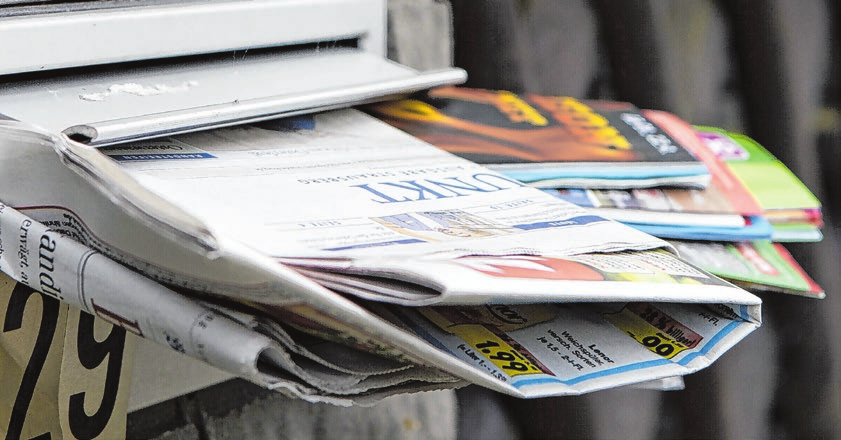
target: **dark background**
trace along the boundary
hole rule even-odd
[[[841,331],[841,269],[837,237],[841,207],[838,171],[841,145],[841,59],[839,34],[841,5],[835,0],[642,0],[451,0],[454,23],[454,64],[467,70],[469,79],[465,86],[587,98],[630,101],[639,107],[669,111],[694,124],[718,126],[750,135],[786,163],[824,203],[825,241],[787,246],[796,258],[827,292],[827,299],[817,300],[777,294],[762,294],[764,325],[706,370],[687,376],[685,391],[665,392],[623,389],[598,392],[587,396],[524,401],[506,398],[473,388],[458,391],[462,406],[461,434],[465,438],[632,438],[841,439]]]

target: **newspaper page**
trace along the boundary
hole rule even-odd
[[[452,306],[410,308],[387,307],[394,318],[405,324],[414,332],[446,350],[454,357],[484,371],[520,394],[534,397],[583,393],[635,381],[634,371],[661,378],[687,374],[707,365],[731,346],[725,339],[739,340],[757,327],[758,318],[749,307],[718,304],[692,304],[633,302],[618,303],[595,302],[589,303]]]
[[[14,248],[0,256],[0,268],[20,281],[25,281],[50,296],[86,310],[137,334],[264,386],[312,401],[344,405],[356,403],[371,403],[395,393],[448,388],[464,384],[451,374],[444,373],[433,367],[438,359],[426,352],[413,358],[402,355],[402,361],[412,359],[419,363],[397,369],[374,371],[369,357],[365,357],[368,371],[348,371],[348,367],[328,371],[324,366],[331,367],[327,361],[320,361],[317,367],[306,361],[302,367],[295,355],[298,349],[279,337],[277,328],[260,332],[242,325],[233,313],[220,306],[208,307],[165,288],[114,262],[3,204],[0,219],[0,242],[15,244]],[[368,328],[377,326],[368,316],[361,316]],[[416,340],[402,345],[412,348]],[[21,240],[21,226],[25,231],[25,239]],[[390,340],[385,336],[378,336],[379,340]],[[389,345],[391,352],[399,352]],[[365,337],[370,338],[370,328]],[[418,361],[425,358],[433,361]],[[291,354],[283,346],[290,348]]]
[[[400,320],[386,320],[281,262],[292,259],[306,260],[326,274],[343,264],[372,267],[389,260],[417,263],[429,258],[428,271],[462,258],[528,256],[557,259],[627,253],[668,247],[662,241],[593,215],[467,162],[457,160],[403,134],[350,111],[316,116],[315,129],[300,131],[251,126],[195,135],[218,137],[216,151],[211,143],[168,139],[164,143],[184,148],[188,158],[149,157],[199,167],[163,170],[160,175],[145,175],[95,150],[12,123],[1,125],[6,142],[0,143],[4,169],[0,176],[3,201],[59,232],[141,271],[158,282],[254,304],[269,312],[290,309],[310,322],[296,330],[325,334],[337,341],[363,341],[384,355],[399,353],[403,360],[442,371],[459,379],[522,397],[546,395],[539,389],[518,389],[483,369],[459,360]],[[657,301],[727,304],[750,309],[745,329],[758,326],[759,299],[711,277],[703,289],[692,276],[664,277],[643,271],[617,284],[596,285],[581,280],[541,279],[529,286],[515,283],[503,291],[485,293],[488,283],[448,297],[443,285],[432,286],[439,296],[453,302],[516,302]],[[430,228],[434,238],[398,243],[408,235],[371,219],[408,213],[464,210],[475,216],[485,208],[492,223],[491,234],[458,234],[463,225]],[[640,368],[609,377],[595,386],[554,388],[557,395],[684,374],[692,369],[663,370]],[[709,340],[716,349],[696,358],[693,368],[705,365],[747,333],[732,332]],[[441,384],[411,380],[387,388],[388,393],[425,389]],[[338,174],[346,177],[364,174],[350,182],[297,182],[297,186],[283,186],[299,179],[327,179]],[[660,265],[680,261],[664,251],[641,254]],[[650,280],[670,278],[668,282],[639,283],[643,288],[624,293],[641,273]],[[203,159],[218,159],[231,153],[244,161],[220,160],[210,174]],[[541,285],[550,296],[541,297],[539,289],[528,298],[521,297],[523,290]],[[299,394],[305,395],[316,387],[302,379]],[[632,350],[639,342],[625,338],[621,351]],[[372,186],[384,177],[403,178],[380,187]],[[285,356],[278,361],[286,371],[296,371]],[[67,165],[60,163],[51,148],[60,148]],[[384,191],[391,188],[415,195],[402,197]],[[172,315],[182,327],[192,319]],[[300,187],[315,188],[315,192],[299,192]],[[385,146],[391,148],[390,156],[382,157]],[[430,191],[428,181],[440,185]],[[284,169],[303,173],[286,175]],[[599,289],[611,292],[593,296]],[[447,303],[437,298],[427,303]]]
[[[56,232],[0,202],[0,269],[22,284],[129,330],[138,335],[172,346],[179,351],[201,359],[213,358],[214,364],[222,365],[242,375],[258,376],[256,353],[271,353],[272,347],[267,338],[257,339],[240,326],[204,307],[116,263],[104,256]],[[255,359],[250,370],[243,369],[242,352],[231,356],[231,350],[225,348],[229,343],[243,352],[250,352]]]

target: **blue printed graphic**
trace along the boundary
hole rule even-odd
[[[191,152],[189,153],[176,153],[154,154],[109,154],[110,157],[118,161],[143,161],[166,160],[182,160],[199,159],[214,158],[217,157],[205,152]]]
[[[515,228],[523,230],[528,230],[545,229],[558,227],[575,226],[587,225],[588,224],[608,221],[605,218],[593,215],[585,215],[564,220],[560,220],[527,224],[514,225]]]
[[[415,239],[404,239],[402,240],[397,240],[384,242],[370,243],[361,244],[339,247],[323,249],[330,251],[338,251],[343,250],[365,248],[386,246],[404,244],[417,243],[421,243],[425,240]]]

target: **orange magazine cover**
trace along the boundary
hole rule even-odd
[[[538,187],[636,188],[669,185],[704,187],[708,183],[709,174],[704,164],[676,139],[632,104],[621,102],[580,100],[571,98],[454,87],[443,87],[408,99],[375,104],[362,108],[382,120],[438,147]]]

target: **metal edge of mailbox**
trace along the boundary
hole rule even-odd
[[[78,141],[95,145],[102,145],[256,121],[353,105],[439,86],[464,82],[467,73],[457,68],[420,72],[371,53],[352,48],[330,49],[297,51],[292,53],[250,55],[245,59],[234,61],[225,58],[189,63],[78,75],[8,84],[0,90],[0,110],[9,117],[36,125],[53,133],[63,132]]]
[[[386,0],[226,0],[219,1],[156,5],[0,18],[0,39],[3,43],[4,54],[0,61],[0,75],[123,62],[204,53],[208,53],[321,41],[355,36],[363,50],[385,56],[386,46]]]
[[[466,76],[462,69],[446,69],[437,71],[425,72],[413,77],[399,78],[385,82],[360,84],[352,86],[261,98],[248,101],[231,102],[199,108],[172,111],[123,119],[95,122],[65,129],[64,134],[90,145],[99,146],[208,129],[234,125],[339,108],[371,102],[382,98],[411,93],[433,87],[463,82]]]

